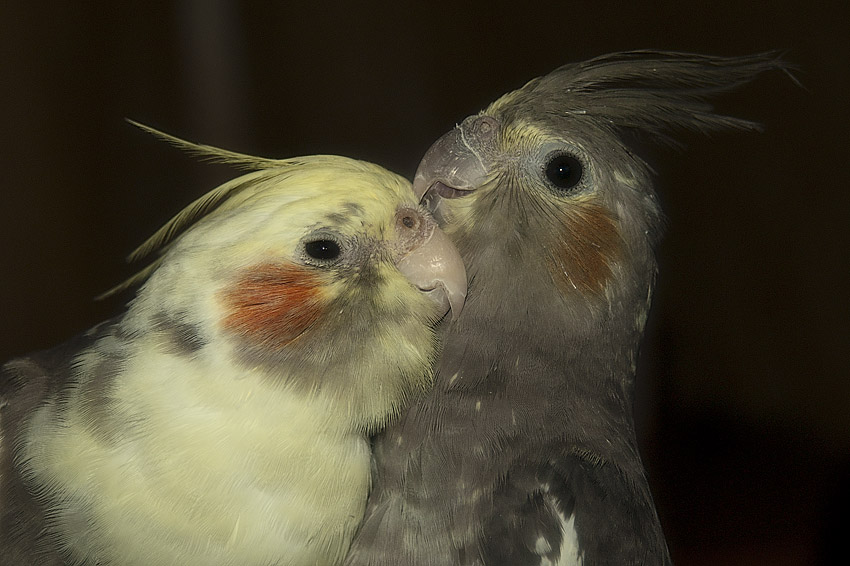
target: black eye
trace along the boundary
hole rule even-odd
[[[320,239],[318,240],[310,241],[305,243],[305,251],[311,258],[319,260],[331,260],[336,258],[340,255],[341,251],[340,247],[338,243],[329,239]]]
[[[557,188],[563,190],[567,190],[576,186],[582,180],[583,168],[581,162],[575,157],[569,154],[560,153],[553,156],[549,159],[545,169],[545,174],[548,180]]]

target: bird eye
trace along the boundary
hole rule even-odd
[[[545,168],[545,174],[550,183],[560,190],[566,190],[571,189],[580,183],[583,173],[583,167],[580,161],[572,155],[564,153],[558,153],[549,158]]]
[[[320,239],[316,240],[305,242],[305,251],[307,255],[314,259],[327,261],[335,259],[340,256],[341,250],[338,243],[329,239]]]

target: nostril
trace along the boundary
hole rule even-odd
[[[488,116],[482,116],[477,118],[472,125],[472,133],[483,140],[493,136],[499,127],[499,122],[495,118]]]
[[[405,206],[397,210],[395,217],[395,232],[397,237],[394,245],[396,252],[403,256],[430,239],[437,225],[435,220],[425,211],[410,207]]]
[[[425,221],[420,212],[411,208],[405,208],[400,210],[399,210],[396,216],[396,221],[398,229],[405,231],[411,230],[416,231],[421,229],[425,223]]]

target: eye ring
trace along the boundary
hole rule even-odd
[[[543,170],[543,174],[548,182],[556,191],[561,193],[568,192],[580,185],[584,176],[584,167],[581,160],[573,154],[565,151],[558,151],[548,155]]]
[[[325,236],[304,242],[304,251],[308,258],[321,262],[330,262],[340,257],[342,253],[342,246],[336,241]]]

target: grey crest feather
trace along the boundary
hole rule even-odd
[[[635,130],[665,142],[676,144],[667,134],[670,130],[681,129],[694,130],[704,133],[723,129],[756,130],[761,126],[751,121],[715,113],[707,99],[745,84],[767,70],[781,70],[797,82],[791,74],[792,66],[782,60],[779,52],[774,51],[739,57],[725,57],[647,50],[637,50],[604,55],[579,63],[565,65],[546,75],[532,80],[520,89],[502,97],[488,107],[483,113],[499,113],[508,118],[585,116],[601,125],[617,130]]]

